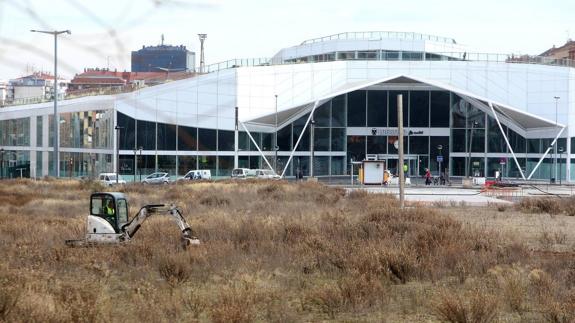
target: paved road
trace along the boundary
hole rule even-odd
[[[510,204],[510,201],[492,196],[481,192],[480,188],[474,189],[468,189],[453,187],[427,187],[406,187],[405,194],[405,200],[409,202],[432,203],[444,203],[448,205],[475,205],[477,206],[493,204]],[[346,187],[347,191],[358,190],[364,190],[373,193],[385,193],[399,195],[399,191],[398,187],[377,187],[363,186],[361,187]]]

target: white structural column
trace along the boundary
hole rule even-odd
[[[29,133],[30,137],[29,144],[30,142],[29,163],[30,161],[29,174],[30,178],[36,178],[37,156],[37,145],[38,147],[37,140],[37,116],[30,116],[30,124]]]
[[[551,144],[547,149],[536,165],[535,167],[527,178],[529,180],[538,168],[542,162],[548,154],[550,150],[554,147],[560,135],[562,134],[566,127],[564,126],[563,126]]]
[[[291,152],[288,160],[280,177],[283,178],[285,173],[291,162],[293,158],[293,156],[305,132],[308,125],[309,124],[315,110],[319,104],[320,101],[316,101],[305,124],[301,134],[300,135],[296,143],[293,148],[292,152]]]
[[[42,118],[42,175],[44,176],[48,176],[49,174],[49,150],[48,152],[49,144],[49,116],[47,115],[43,115]]]
[[[243,122],[239,122],[247,133],[249,137],[252,142],[256,147],[262,157],[268,166],[270,170],[273,170],[273,168],[261,150],[258,144],[256,143],[251,134]]]
[[[520,164],[519,164],[515,154],[511,145],[510,144],[506,134],[505,133],[497,115],[497,113],[494,108],[491,102],[488,102],[489,106],[499,127],[500,131],[504,138],[508,148],[510,151],[517,167],[524,181],[526,179]]]

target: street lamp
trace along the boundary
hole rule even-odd
[[[137,161],[141,160],[143,147],[141,145],[138,149],[140,154],[140,159]],[[140,166],[139,173],[139,179],[141,183],[141,168]]]
[[[560,98],[559,96],[554,96],[555,102],[555,123],[557,129],[558,127],[558,102]],[[557,178],[557,142],[556,140],[554,147],[554,159],[555,177],[555,181]]]
[[[441,166],[443,158],[442,154],[442,150],[443,146],[441,144],[437,146],[438,151],[439,151],[437,159],[438,163],[439,171],[439,175],[440,183],[441,185],[441,170],[442,170]]]
[[[559,147],[558,149],[560,156],[559,174],[559,178],[560,186],[562,183],[562,154],[564,150],[564,148],[563,147]]]
[[[71,30],[53,31],[31,30],[29,31],[39,33],[49,34],[54,36],[54,122],[53,120],[54,128],[54,140],[53,144],[54,148],[54,160],[55,176],[59,177],[60,174],[59,167],[59,118],[57,106],[58,98],[58,85],[57,62],[57,43],[58,35],[66,33],[67,34],[71,34]]]
[[[314,176],[314,139],[315,125],[315,121],[313,116],[312,114],[311,127],[311,150],[310,169],[310,178],[313,178]]]
[[[473,121],[470,133],[470,137],[468,151],[468,159],[466,171],[466,173],[467,171],[466,178],[469,178],[469,175],[471,171],[471,158],[472,146],[473,132],[475,128],[475,127],[479,125],[478,121]]]
[[[4,172],[3,168],[4,162],[4,154],[5,152],[4,148],[0,148],[0,179],[4,178]]]
[[[119,158],[120,142],[120,130],[124,129],[124,127],[116,125],[114,129],[117,131],[116,138],[116,184],[120,183],[119,182],[119,174],[120,162]]]
[[[274,139],[275,137],[274,144],[275,157],[274,162],[274,172],[277,173],[277,168],[278,150],[279,150],[277,138],[278,130],[278,96],[279,95],[275,94],[275,134]]]

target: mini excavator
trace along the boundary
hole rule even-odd
[[[65,240],[66,245],[73,247],[92,246],[106,244],[118,244],[128,241],[133,238],[136,233],[143,223],[151,216],[155,214],[166,214],[171,216],[175,221],[182,233],[181,240],[181,244],[184,249],[191,245],[196,245],[200,244],[199,239],[194,236],[191,228],[183,217],[179,208],[173,205],[157,204],[147,205],[143,206],[137,214],[130,220],[129,217],[129,211],[127,199],[123,193],[92,193],[90,200],[90,213],[87,219],[87,232],[84,239],[74,240]]]

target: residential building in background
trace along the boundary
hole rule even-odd
[[[209,169],[214,178],[228,176],[234,168],[276,168],[278,173],[290,177],[300,172],[308,176],[313,163],[314,176],[343,176],[351,172],[351,161],[360,161],[369,157],[381,160],[393,174],[401,170],[398,159],[397,97],[403,95],[404,149],[409,176],[422,176],[426,167],[438,175],[439,162],[450,177],[478,176],[493,177],[496,171],[502,171],[503,177],[548,180],[555,177],[554,156],[558,159],[559,177],[575,182],[575,114],[574,66],[572,61],[506,54],[473,53],[450,38],[414,33],[392,32],[352,32],[307,40],[297,45],[280,50],[274,57],[265,59],[235,59],[206,67],[206,74],[139,89],[127,93],[81,97],[60,102],[61,176],[94,176],[101,172],[113,172],[117,164],[123,176],[130,180],[160,170],[176,177],[194,169]],[[0,108],[0,147],[11,153],[19,165],[28,163],[30,177],[52,175],[52,137],[50,128],[53,110],[51,103]],[[313,115],[314,137],[310,136]],[[556,155],[551,147],[558,147]]]
[[[564,45],[560,47],[556,47],[554,46],[550,49],[541,54],[540,56],[552,58],[557,59],[566,59],[575,60],[575,41],[569,39]]]
[[[167,71],[153,72],[132,72],[112,70],[104,68],[87,68],[81,73],[74,76],[69,85],[67,94],[73,96],[84,95],[93,93],[96,94],[110,94],[130,91],[139,88],[146,86],[153,86],[171,80],[179,79],[192,76],[193,74],[184,71],[180,72],[171,72]]]
[[[178,46],[166,45],[163,42],[163,36],[162,39],[162,44],[157,46],[143,46],[142,49],[136,51],[132,51],[131,56],[131,72],[168,72],[195,71],[195,53],[189,50],[183,45]]]
[[[9,86],[7,81],[3,80],[0,80],[0,106],[2,106],[6,104],[6,99],[8,95]]]
[[[53,99],[54,91],[54,76],[50,74],[41,72],[35,72],[33,74],[10,80],[8,85],[6,98],[5,102],[12,104],[20,104],[41,102],[51,100]],[[58,99],[64,99],[69,82],[70,81],[60,78],[58,85]]]

